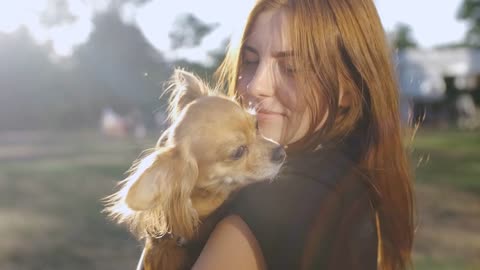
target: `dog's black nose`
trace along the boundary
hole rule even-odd
[[[285,160],[286,156],[286,153],[283,147],[281,146],[279,146],[275,148],[272,153],[271,161],[275,163],[281,163]]]

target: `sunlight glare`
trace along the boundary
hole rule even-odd
[[[108,1],[103,1],[104,5],[93,5],[93,3],[75,0],[67,0],[68,10],[75,19],[73,22],[55,24],[57,25],[48,26],[41,22],[41,17],[49,7],[48,0],[38,0],[34,1],[24,0],[20,0],[4,5],[1,9],[7,10],[6,14],[0,16],[0,32],[10,34],[16,31],[21,27],[25,27],[29,32],[35,42],[40,45],[51,42],[54,52],[57,56],[64,57],[70,56],[73,52],[74,47],[87,41],[93,28],[92,19],[95,11],[105,9],[107,5]]]
[[[38,0],[34,1],[28,0],[18,0],[14,1],[5,2],[1,7],[2,13],[0,17],[0,32],[9,34],[16,31],[22,26],[28,27],[36,23],[34,22],[39,20],[38,19],[42,11],[46,8],[47,4],[47,0]]]

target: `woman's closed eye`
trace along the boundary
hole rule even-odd
[[[242,52],[243,64],[248,65],[254,65],[258,64],[259,60],[259,56],[256,50],[253,48],[247,45]]]
[[[278,64],[281,71],[283,73],[287,75],[292,75],[296,73],[297,71],[295,66],[291,61],[287,60],[279,60]]]

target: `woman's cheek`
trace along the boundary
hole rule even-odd
[[[244,74],[243,74],[238,77],[237,86],[237,91],[240,95],[244,95],[247,94],[247,88],[248,84],[250,81],[251,80],[248,75]]]
[[[259,129],[261,134],[266,137],[280,143],[284,143],[285,136],[287,131],[286,122],[281,118],[259,119],[257,118],[259,122]]]

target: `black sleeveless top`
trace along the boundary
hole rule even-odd
[[[273,182],[263,182],[250,185],[239,192],[230,203],[227,212],[241,217],[249,227],[259,244],[266,262],[268,269],[333,269],[337,270],[348,269],[377,269],[377,237],[375,217],[365,177],[354,169],[354,161],[338,149],[320,149],[314,152],[304,153],[297,156],[290,157],[278,177]]]

